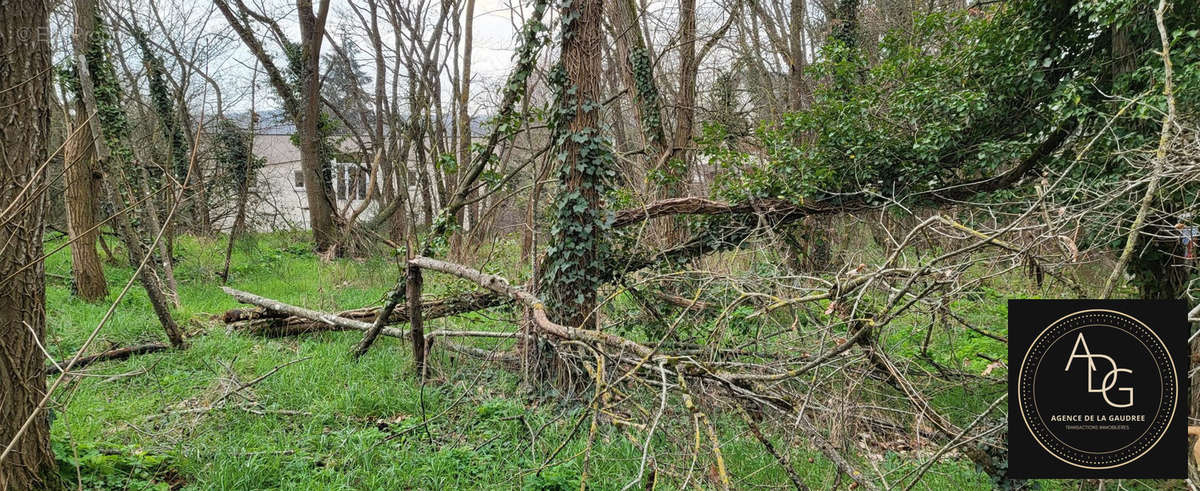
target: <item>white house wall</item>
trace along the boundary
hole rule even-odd
[[[280,134],[255,135],[253,151],[255,155],[267,160],[257,173],[257,178],[248,207],[248,224],[256,231],[309,229],[309,220],[307,196],[300,179],[300,150],[292,143],[290,135]],[[379,209],[378,202],[372,202],[358,219],[370,219]],[[351,214],[364,202],[355,196],[348,201],[351,207],[347,214]],[[346,199],[338,199],[337,204],[339,213],[348,204]],[[337,194],[336,177],[333,191]]]

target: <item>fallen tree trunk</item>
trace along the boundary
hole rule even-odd
[[[97,362],[117,360],[123,360],[135,355],[155,352],[164,351],[170,348],[169,344],[158,342],[154,342],[144,344],[113,349],[97,354],[79,358],[72,367],[72,370],[81,369]],[[53,375],[61,373],[61,367],[66,361],[46,367],[46,375]]]
[[[305,318],[329,325],[352,329],[362,330],[370,328],[370,324],[328,313],[295,306],[228,287],[222,287],[223,291],[231,296],[239,302],[258,306],[267,310]]]
[[[342,328],[288,313],[258,307],[251,309],[232,309],[223,313],[222,320],[234,330],[259,330],[264,334],[276,330],[280,335],[300,334],[305,332],[354,329]],[[422,302],[423,317],[430,319],[459,315],[502,305],[510,301],[502,296],[489,292],[473,292],[446,298]],[[378,316],[381,307],[367,307],[339,312],[335,315],[342,318],[364,322],[371,322]],[[400,324],[408,322],[409,318],[407,306],[398,306],[388,318],[387,324]]]
[[[366,331],[372,328],[372,324],[334,314],[303,308],[228,287],[222,287],[223,291],[231,296],[239,302],[258,306],[269,311],[305,319],[326,326],[338,328],[334,330],[353,330]],[[400,338],[406,338],[403,330],[392,328],[384,328],[388,331],[393,331],[388,336]]]
[[[239,321],[228,324],[228,330],[246,334],[267,337],[284,337],[319,332],[334,332],[362,330],[348,325],[338,325],[330,324],[304,317],[294,316],[280,317]],[[408,339],[407,331],[392,327],[384,327],[381,335],[403,339]]]
[[[799,205],[780,199],[751,200],[732,204],[694,196],[664,199],[650,203],[641,208],[634,208],[617,211],[612,227],[620,228],[654,218],[677,215],[716,215],[760,213],[781,219],[821,214],[844,213],[846,209],[843,202],[834,207],[818,203],[814,206]]]
[[[849,195],[820,199],[799,204],[779,199],[763,199],[734,203],[719,202],[700,197],[685,197],[660,200],[636,209],[627,209],[616,212],[613,228],[623,228],[649,219],[677,215],[704,215],[709,216],[732,215],[727,223],[711,222],[685,242],[665,250],[635,250],[612,260],[605,273],[607,282],[629,273],[661,264],[681,263],[704,255],[740,247],[756,228],[765,225],[773,228],[811,216],[839,215],[880,208],[887,205],[865,200],[862,196]],[[996,191],[1014,186],[1032,170],[1043,163],[1059,149],[1073,132],[1077,124],[1073,118],[1062,123],[1015,166],[994,176],[946,186],[941,189],[917,193],[909,197],[924,200],[931,203],[953,204],[980,193]]]
[[[258,306],[263,309],[266,316],[244,321],[237,321],[231,324],[237,331],[270,336],[278,336],[320,331],[337,331],[354,330],[366,332],[372,328],[373,324],[335,314],[303,308],[228,287],[221,288],[239,302]],[[516,360],[515,355],[508,353],[498,353],[471,346],[467,346],[442,340],[440,344],[449,350],[478,357],[506,361]],[[483,333],[471,331],[437,330],[425,336],[427,343],[436,337],[485,337],[502,338],[519,337],[514,333]],[[382,327],[378,334],[403,340],[411,338],[409,331],[391,327]],[[286,322],[295,317],[307,321],[291,326]],[[496,295],[488,295],[486,301],[504,300]]]

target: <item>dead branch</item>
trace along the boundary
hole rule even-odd
[[[695,310],[699,311],[713,309],[712,305],[706,302],[697,300],[696,301],[663,292],[654,292],[655,296],[666,303],[688,310]]]
[[[665,199],[650,203],[641,208],[618,210],[612,227],[618,228],[654,218],[677,215],[725,215],[759,213],[768,214],[781,219],[820,214],[841,213],[845,212],[844,208],[837,206],[826,206],[818,204],[814,206],[797,205],[780,199],[755,200],[732,204],[694,196]]]
[[[254,386],[273,375],[281,369],[296,363],[302,362],[312,358],[309,356],[293,360],[277,365],[264,374],[251,381],[239,385],[232,390],[227,392],[211,405],[216,406],[221,404],[225,401],[232,395]]]
[[[1108,298],[1113,290],[1120,275],[1124,273],[1125,267],[1131,258],[1148,213],[1158,190],[1167,160],[1167,150],[1174,128],[1176,109],[1173,87],[1173,69],[1170,57],[1170,43],[1163,18],[1166,7],[1166,0],[1161,0],[1154,12],[1162,48],[1160,55],[1163,61],[1164,75],[1164,84],[1163,93],[1168,109],[1162,119],[1159,143],[1150,176],[1150,180],[1126,239],[1123,250],[1114,268],[1103,287],[1100,298]]]
[[[356,320],[343,317],[337,315],[295,306],[228,287],[222,287],[222,290],[240,302],[255,305],[271,311],[279,312],[294,316],[305,318],[328,325],[349,329],[365,331],[371,329],[371,324]]]
[[[547,318],[543,302],[535,296],[521,288],[511,286],[507,280],[498,276],[483,273],[465,266],[421,256],[417,256],[409,261],[411,265],[448,274],[472,281],[483,287],[519,302],[532,311],[534,323],[542,331],[562,339],[590,342],[596,342],[643,356],[650,356],[653,352],[650,348],[622,337],[598,331],[581,329],[556,324]]]
[[[258,306],[264,310],[260,313],[248,314],[243,310],[233,316],[241,315],[248,316],[250,320],[236,321],[229,326],[241,332],[267,336],[283,336],[322,331],[343,331],[347,330],[368,331],[372,324],[334,314],[303,308],[227,287],[221,287],[224,291],[240,302]],[[442,340],[442,345],[449,350],[481,358],[508,361],[516,358],[507,353],[498,353]],[[425,336],[427,343],[435,337],[516,337],[512,334],[468,331],[438,330]],[[391,327],[381,327],[380,335],[401,339],[411,339],[411,332]],[[497,295],[476,297],[486,302],[496,301]],[[456,304],[452,302],[437,303],[443,309]],[[304,321],[290,321],[297,318]],[[364,315],[370,319],[370,313]]]
[[[135,355],[164,351],[170,348],[169,344],[158,342],[154,342],[144,344],[112,349],[97,354],[79,358],[71,369],[80,369],[98,362],[120,360],[127,359]],[[60,366],[66,362],[47,366],[46,371],[46,375],[53,375],[61,373]]]
[[[750,415],[740,405],[736,408],[752,434],[785,471],[794,486],[798,491],[802,490],[806,491],[809,489],[796,473],[786,453],[782,454],[776,450],[770,440],[765,437],[758,425]]]
[[[292,335],[325,330],[345,330],[303,317],[259,307],[251,309],[232,309],[223,313],[222,320],[233,329],[259,331],[254,333],[259,335],[280,336]],[[503,297],[492,292],[471,292],[440,299],[426,301],[422,303],[422,313],[427,320],[464,314],[503,305],[509,301]],[[340,312],[334,315],[344,318],[368,323],[378,317],[381,307],[366,307]],[[388,318],[387,324],[400,324],[409,322],[407,305],[399,305]]]

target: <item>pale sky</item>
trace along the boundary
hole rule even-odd
[[[206,70],[223,88],[225,110],[230,112],[245,111],[251,107],[249,91],[255,59],[230,29],[224,17],[215,9],[205,26],[202,21],[208,6],[182,4],[189,0],[168,0],[158,2],[160,14],[168,23],[179,22],[179,29],[195,29],[181,36],[195,38],[197,32],[203,32],[213,37],[228,36],[233,40],[227,55],[209,60]],[[513,25],[513,15],[509,2],[517,2],[518,14],[531,8],[520,4],[521,0],[476,0],[473,33],[472,72],[472,106],[477,107],[494,98],[483,92],[500,85],[511,69],[517,29]],[[360,48],[368,46],[358,20],[345,1],[333,0],[326,28],[336,40],[339,24],[343,22],[349,26],[351,34],[363,38]],[[293,41],[300,38],[292,0],[265,0],[269,15],[280,18],[279,25]],[[275,105],[272,90],[260,72],[255,106],[261,111]],[[374,60],[369,51],[361,50],[359,57],[368,75],[374,76]],[[64,49],[69,49],[69,21],[57,34]],[[279,48],[273,40],[268,38],[264,45],[280,65]],[[138,22],[144,26],[152,26],[148,13],[140,13]],[[202,94],[201,79],[193,82],[197,98]],[[210,95],[207,99],[210,111],[214,111],[215,98]],[[385,43],[390,43],[391,36],[383,25]],[[332,53],[329,43],[324,43],[322,53]],[[134,66],[138,64],[141,56],[131,53]],[[251,8],[261,8],[261,2],[250,0]],[[448,97],[450,88],[448,77],[444,85]],[[260,34],[265,32],[255,25]]]
[[[199,39],[208,43],[229,45],[227,50],[206,62],[202,68],[222,88],[223,104],[227,112],[247,111],[251,106],[250,89],[255,58],[231,30],[223,16],[208,4],[196,4],[191,0],[156,0],[154,4],[172,39],[181,39],[186,43]],[[473,31],[471,111],[484,114],[498,96],[496,92],[511,70],[518,29],[514,22],[520,23],[532,10],[529,0],[476,0]],[[346,0],[333,0],[326,28],[336,40],[340,25],[347,25],[350,33],[360,40],[359,58],[367,74],[374,76],[374,58],[366,47],[369,43],[357,17]],[[245,0],[251,7],[279,20],[279,25],[291,39],[300,39],[294,0]],[[651,27],[653,39],[670,33],[672,27],[662,25],[672,20],[674,5],[660,0],[650,0],[647,10],[653,21]],[[121,16],[134,15],[136,22],[164,44],[168,41],[154,21],[150,4],[135,3],[135,11],[123,10]],[[70,52],[70,3],[55,13],[59,21],[56,36],[62,55]],[[277,105],[265,75],[259,73],[254,107],[264,111]],[[702,26],[719,23],[724,11],[700,9],[698,23]],[[205,83],[199,76],[192,79],[190,97],[202,97]],[[278,65],[282,63],[279,48],[268,35],[264,43]],[[140,53],[126,52],[125,60],[136,70],[140,68]],[[445,76],[443,101],[449,101],[452,88],[448,72]],[[205,98],[209,114],[215,112],[215,97],[209,93]],[[381,26],[386,44],[390,45],[391,35],[386,24]],[[253,21],[252,27],[262,36],[267,30]],[[328,43],[324,43],[322,51],[327,54],[334,52]],[[553,22],[553,12],[548,12],[546,22]],[[427,12],[430,24],[436,12]],[[175,65],[169,56],[164,56],[169,65]],[[438,2],[430,0],[435,9]]]

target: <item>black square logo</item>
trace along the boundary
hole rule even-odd
[[[1187,438],[1188,365],[1186,303],[1181,301],[1103,300],[1009,300],[1009,336],[1009,478],[1186,478]]]

